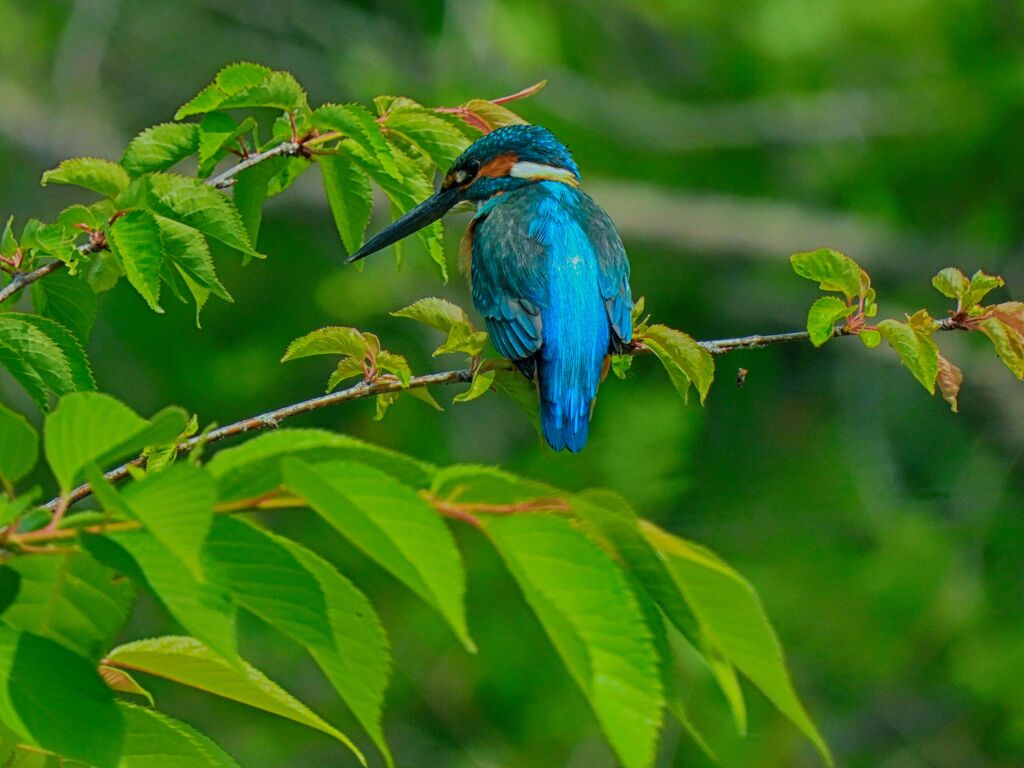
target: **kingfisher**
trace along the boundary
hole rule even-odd
[[[580,451],[586,443],[593,405],[611,353],[622,352],[632,339],[632,302],[629,281],[630,268],[623,243],[608,214],[579,188],[581,175],[567,147],[542,126],[517,124],[499,128],[475,141],[453,162],[438,191],[374,236],[346,260],[349,264],[384,248],[434,222],[459,203],[467,201],[478,206],[462,241],[463,267],[467,268],[475,308],[484,318],[493,346],[528,378],[538,382],[542,431],[547,443],[556,450]]]

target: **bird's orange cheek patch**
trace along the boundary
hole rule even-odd
[[[479,177],[505,177],[509,175],[512,167],[518,160],[517,154],[513,153],[508,153],[497,156],[481,168],[478,174]]]

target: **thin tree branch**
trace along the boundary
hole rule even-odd
[[[206,184],[217,189],[226,189],[236,182],[238,174],[260,163],[277,156],[294,156],[300,154],[303,145],[298,142],[286,141],[263,152],[253,154],[229,168],[219,175],[206,180]],[[0,290],[0,304],[34,282],[64,267],[64,262],[55,260],[29,272],[15,272],[10,283]],[[83,255],[89,254],[106,248],[105,241],[93,239],[78,247],[78,252]]]
[[[177,450],[179,455],[186,454],[198,446],[251,432],[275,428],[283,421],[291,417],[357,399],[415,388],[471,382],[473,373],[467,368],[411,377],[408,387],[404,387],[396,377],[388,376],[369,382],[361,382],[347,389],[281,407],[216,429],[204,435],[194,437],[179,444]],[[712,354],[718,356],[737,350],[754,349],[809,340],[809,332],[799,331],[776,334],[759,334],[741,337],[702,341],[697,342]],[[130,473],[131,468],[144,466],[145,458],[141,456],[106,473],[107,481],[114,483],[126,478]],[[90,484],[83,484],[71,491],[64,499],[69,506],[90,495],[92,491]],[[964,330],[964,325],[955,318],[951,317],[937,321],[937,331]],[[638,355],[651,353],[649,348],[640,344],[628,349],[627,354]],[[846,326],[837,326],[834,331],[835,337],[855,335]],[[44,508],[54,512],[61,503],[61,496],[45,504]]]

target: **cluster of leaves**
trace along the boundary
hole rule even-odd
[[[807,317],[807,330],[812,343],[819,347],[835,336],[856,334],[868,348],[876,348],[884,338],[914,376],[931,395],[938,389],[955,413],[958,408],[958,394],[963,381],[962,371],[940,353],[933,336],[944,325],[923,309],[907,316],[906,320],[886,319],[874,324],[867,322],[877,314],[876,296],[868,275],[853,259],[830,248],[791,255],[791,262],[796,274],[819,283],[821,290],[842,294],[843,299],[833,296],[822,296],[812,304]],[[971,331],[979,330],[991,341],[998,356],[1018,379],[1024,379],[1024,303],[1015,300],[986,306],[981,303],[991,291],[1004,285],[1003,278],[978,271],[969,279],[957,268],[950,267],[940,271],[932,280],[933,286],[945,296],[957,301],[955,308],[949,311],[946,327]]]
[[[471,523],[494,545],[582,693],[623,765],[634,768],[652,765],[666,711],[692,729],[673,669],[673,646],[688,644],[706,661],[730,703],[738,731],[746,731],[746,710],[737,675],[748,677],[830,760],[827,748],[793,691],[776,636],[750,583],[710,552],[639,519],[623,498],[602,491],[568,493],[493,469],[471,465],[440,468],[351,438],[316,430],[278,430],[214,455],[205,466],[191,459],[137,472],[122,489],[104,480],[100,467],[174,439],[187,426],[184,412],[173,407],[145,420],[114,399],[100,393],[72,393],[44,420],[45,457],[63,494],[83,479],[91,482],[101,510],[75,513],[39,529],[46,517],[26,512],[12,488],[36,464],[39,438],[23,419],[0,408],[6,438],[0,451],[0,475],[11,494],[3,509],[6,561],[0,574],[0,756],[45,752],[97,767],[141,765],[233,766],[233,760],[209,738],[153,709],[143,675],[155,675],[285,717],[329,734],[366,762],[356,743],[239,656],[236,624],[237,611],[247,610],[306,649],[388,764],[393,764],[380,719],[392,663],[387,635],[370,600],[330,563],[305,546],[231,512],[291,507],[311,508],[348,541],[431,607],[469,653],[475,651],[463,605],[467,576],[446,519]],[[132,608],[137,589],[151,593],[185,633],[110,646]],[[324,334],[322,344],[333,344],[345,334]]]
[[[196,303],[196,320],[211,295],[230,302],[233,298],[217,276],[214,257],[226,251],[247,260],[262,257],[256,246],[265,200],[286,190],[313,164],[320,166],[326,197],[344,247],[351,253],[362,244],[372,211],[372,180],[384,191],[396,218],[432,193],[435,173],[446,168],[481,132],[523,120],[499,102],[534,94],[544,83],[492,103],[478,98],[459,107],[431,109],[403,96],[375,98],[373,111],[359,104],[328,104],[312,109],[301,86],[291,74],[250,63],[236,63],[221,70],[210,84],[177,111],[176,121],[147,128],[130,142],[119,162],[87,157],[70,159],[44,174],[41,183],[75,185],[101,197],[98,201],[69,206],[50,224],[30,218],[17,235],[9,219],[0,238],[0,289],[15,276],[56,260],[67,266],[31,284],[36,315],[10,312],[12,299],[0,304],[0,362],[26,389],[44,412],[54,396],[96,389],[83,349],[96,317],[97,294],[111,288],[123,276],[155,312],[168,295]],[[447,278],[440,222],[419,232],[425,249]],[[223,160],[239,161],[218,176],[212,176]],[[195,176],[176,172],[185,163],[193,163]]]

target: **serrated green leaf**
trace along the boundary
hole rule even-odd
[[[198,127],[198,157],[199,163],[198,174],[201,179],[209,176],[219,161],[228,154],[229,150],[240,151],[244,145],[243,136],[254,129],[256,122],[251,116],[236,124],[231,116],[222,112],[211,112],[204,116]]]
[[[318,158],[325,192],[337,230],[348,254],[352,254],[363,244],[366,229],[369,223],[372,210],[372,191],[369,178],[365,172],[348,158],[340,155],[325,155]]]
[[[129,180],[128,174],[122,166],[116,163],[98,158],[83,157],[65,160],[57,168],[45,172],[40,183],[44,186],[50,183],[68,184],[89,189],[107,197],[114,197],[127,187]]]
[[[132,210],[117,219],[110,229],[110,247],[120,263],[129,281],[155,312],[163,313],[159,300],[164,253],[160,228],[153,214],[144,210]]]
[[[522,590],[525,597],[573,677],[593,709],[606,736],[625,768],[644,768],[653,765],[663,715],[664,701],[658,656],[643,613],[623,573],[606,554],[565,518],[538,515],[482,516],[482,525]]]
[[[659,324],[650,326],[645,332],[642,341],[653,351],[667,371],[673,384],[686,403],[688,399],[688,392],[691,382],[697,388],[702,405],[705,400],[714,376],[715,367],[712,355],[687,334]]]
[[[272,108],[290,112],[308,109],[305,91],[290,72],[273,71],[257,83],[235,92],[216,105],[218,109],[245,108]]]
[[[450,532],[432,507],[412,489],[398,482],[394,477],[367,465],[341,461],[331,461],[314,465],[291,458],[283,463],[284,485],[302,498],[340,533],[391,573],[442,615],[466,648],[473,651],[475,647],[467,631],[464,606],[465,578],[461,559]]]
[[[346,739],[339,731],[253,666],[243,661],[236,665],[227,664],[223,659],[194,637],[164,636],[127,643],[112,650],[107,656],[107,661],[114,666],[157,676],[265,711],[321,731],[345,743]]]
[[[449,332],[456,326],[464,323],[469,324],[470,320],[465,310],[449,301],[435,297],[421,299],[399,310],[389,313],[395,317],[402,317],[414,320],[445,332]]]
[[[217,453],[207,465],[207,469],[217,480],[220,501],[226,502],[257,496],[280,486],[282,482],[281,461],[288,457],[295,457],[311,462],[339,459],[366,464],[388,473],[403,483],[416,488],[428,487],[435,470],[433,466],[408,456],[344,435],[311,429],[281,429],[259,436],[240,445]]]
[[[268,178],[266,196],[272,197],[282,193],[291,187],[297,180],[312,164],[310,160],[302,157],[282,157],[276,168],[276,172]]]
[[[212,740],[184,723],[153,710],[122,702],[118,702],[125,729],[124,739],[118,768],[239,768],[238,763]]]
[[[1024,336],[1013,326],[998,316],[981,321],[979,328],[986,337],[991,341],[996,352],[1008,369],[1019,379],[1024,379]]]
[[[866,329],[860,332],[859,336],[863,344],[869,349],[876,348],[881,343],[882,337],[881,333],[878,330]]]
[[[197,302],[197,319],[203,303],[202,299],[210,293],[228,302],[234,302],[232,297],[217,277],[207,241],[198,230],[168,218],[157,216],[156,220],[160,228],[161,238],[166,256],[182,276]]]
[[[175,120],[180,120],[188,116],[215,110],[231,96],[258,84],[268,77],[273,72],[270,68],[245,61],[229,65],[218,72],[213,82],[178,110],[175,115]]]
[[[642,526],[648,539],[664,557],[670,573],[696,614],[731,662],[761,690],[775,706],[809,738],[830,766],[834,763],[827,744],[806,712],[793,687],[784,661],[781,647],[754,589],[743,577],[708,550],[670,534],[645,521]]]
[[[883,337],[897,353],[901,361],[930,394],[934,394],[936,377],[938,370],[938,349],[930,333],[914,328],[911,324],[891,319],[887,319],[878,324],[877,329]]]
[[[403,387],[408,387],[411,376],[411,370],[405,357],[385,350],[382,350],[375,355],[375,361],[379,370],[392,374],[398,378]]]
[[[475,370],[469,389],[454,396],[453,402],[458,403],[468,402],[476,399],[482,396],[490,389],[494,382],[496,373],[494,369],[483,370],[482,366]]]
[[[33,304],[37,312],[59,323],[72,332],[81,344],[86,344],[96,319],[97,309],[96,294],[82,274],[72,276],[67,270],[61,270],[48,275],[45,280],[36,280],[31,286]]]
[[[0,478],[11,484],[16,483],[29,473],[35,465],[38,457],[39,441],[37,433],[24,416],[0,404],[0,474]]]
[[[161,411],[150,420],[143,419],[125,405],[108,395],[97,393],[74,393],[64,397],[54,411],[47,416],[44,427],[45,448],[47,459],[63,491],[68,491],[78,482],[89,465],[107,466],[115,460],[139,453],[144,447],[162,444],[174,439],[183,430],[188,418],[182,409],[170,408]]]
[[[131,140],[121,159],[121,164],[130,176],[139,176],[146,173],[166,170],[199,150],[199,129],[196,124],[164,123],[146,129]]]
[[[95,386],[90,367],[80,344],[70,331],[55,321],[36,315],[9,312],[0,314],[0,363],[29,393],[40,409],[45,412],[49,410],[48,392],[60,395],[71,392],[93,390]]]
[[[401,180],[402,176],[391,149],[385,140],[379,123],[366,108],[358,104],[325,104],[313,111],[311,119],[312,126],[322,132],[338,131],[361,147],[367,157],[375,159],[375,164],[387,175],[397,180]]]
[[[111,692],[99,677],[92,662],[50,639],[0,626],[0,721],[29,743],[65,757],[83,761],[95,768],[117,768],[124,732],[122,719]]]
[[[862,280],[862,270],[852,259],[834,249],[823,248],[813,251],[793,254],[790,259],[794,271],[800,276],[819,283],[820,290],[841,292],[850,302],[861,294]]]
[[[990,291],[1005,285],[1003,278],[999,276],[989,275],[979,269],[970,279],[968,290],[969,304],[976,305],[980,303]]]
[[[389,136],[393,139],[403,139],[416,147],[424,154],[429,157],[434,166],[443,171],[447,170],[471,142],[465,134],[432,110],[420,107],[405,107],[390,110],[387,117],[386,125]]]
[[[281,362],[317,355],[343,355],[361,359],[369,353],[368,343],[363,333],[354,328],[335,326],[329,326],[312,332],[291,342],[282,357]]]
[[[807,318],[807,328],[812,344],[818,348],[833,337],[835,324],[840,320],[850,316],[856,310],[856,306],[851,306],[833,296],[825,296],[816,300],[809,310]]]
[[[958,269],[954,267],[949,267],[943,269],[932,278],[932,285],[938,291],[949,298],[956,299],[962,302],[969,298],[969,282],[965,275]]]
[[[264,259],[253,247],[237,210],[231,201],[224,195],[198,179],[163,173],[158,173],[149,178],[149,184],[152,200],[157,213],[193,227],[205,235],[249,256]]]

